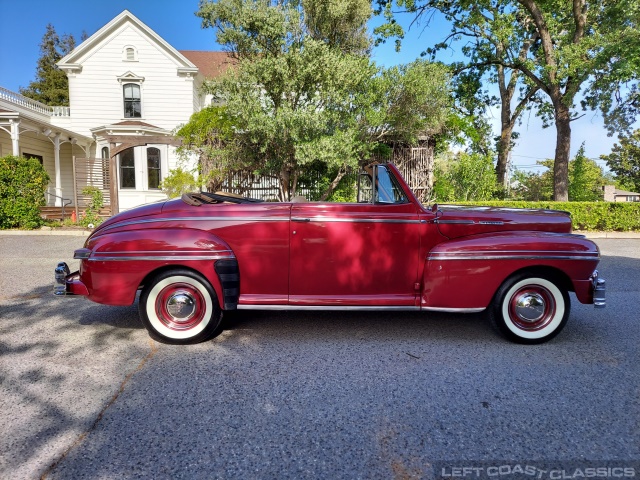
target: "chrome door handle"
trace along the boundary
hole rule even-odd
[[[312,220],[309,218],[304,218],[296,217],[292,217],[291,220],[295,222],[309,222]]]

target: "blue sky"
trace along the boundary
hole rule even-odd
[[[0,0],[0,29],[4,40],[0,46],[0,86],[17,92],[19,87],[27,85],[34,78],[36,63],[39,53],[39,43],[48,23],[53,24],[58,34],[73,34],[78,42],[84,29],[90,36],[126,8],[178,50],[218,50],[213,29],[201,29],[200,19],[193,14],[198,8],[198,0]],[[373,54],[374,60],[379,64],[387,66],[411,62],[417,58],[424,49],[442,39],[449,30],[444,21],[436,19],[429,25],[414,25],[404,40],[400,54],[395,52],[393,41],[375,48]],[[555,128],[542,129],[540,121],[533,114],[524,116],[523,125],[517,128],[521,135],[513,152],[513,162],[517,167],[525,169],[535,168],[536,159],[553,158],[555,147]],[[576,152],[581,143],[585,142],[587,156],[596,159],[602,154],[609,153],[616,138],[607,137],[601,117],[590,111],[585,116],[572,123],[572,155]],[[438,59],[448,62],[460,59],[456,52],[446,52]],[[499,113],[496,109],[493,113],[494,130],[498,131]],[[408,16],[401,19],[401,24],[408,25],[412,18]],[[381,19],[373,19],[372,26]]]

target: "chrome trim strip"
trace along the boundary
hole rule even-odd
[[[174,252],[169,252],[165,250],[159,251],[144,251],[146,250],[138,251],[120,251],[98,252],[100,251],[93,252],[93,256],[105,255],[124,254],[154,254],[154,253],[166,255],[170,255],[175,253],[175,255],[194,254],[206,255],[215,254],[232,253],[232,250],[228,249],[223,250],[216,250],[212,252],[208,252],[201,250],[181,250]]]
[[[101,262],[116,261],[170,261],[207,260],[232,259],[236,257],[233,255],[201,255],[197,256],[130,256],[110,257],[104,256],[87,258],[88,261],[97,261]]]
[[[160,218],[126,221],[112,224],[99,231],[100,232],[112,229],[131,225],[152,223],[169,222],[192,221],[229,221],[238,222],[242,221],[246,222],[261,221],[267,221],[271,222],[280,221],[289,221],[289,217],[215,217],[211,216],[209,217],[182,217]]]
[[[264,305],[242,304],[238,304],[237,309],[240,310],[297,310],[320,311],[419,311],[421,307],[411,306],[319,306],[297,305]]]
[[[422,306],[422,310],[429,311],[439,312],[462,313],[477,313],[485,310],[487,307],[469,308],[458,308],[436,307],[432,307]]]
[[[189,217],[177,217],[173,218],[163,218],[127,221],[110,225],[100,230],[100,232],[108,230],[132,225],[153,223],[168,222],[193,221],[218,221],[247,222],[266,221],[264,222],[290,221],[289,217]],[[418,224],[422,221],[418,219],[412,220],[390,219],[351,218],[329,217],[312,217],[308,218],[294,217],[290,220],[300,222],[333,222],[356,223],[389,223],[412,224]]]
[[[475,224],[475,221],[471,220],[445,220],[437,219],[436,218],[435,223],[442,224]]]
[[[297,218],[297,221],[312,222],[321,222],[344,223],[385,223],[408,224],[419,224],[422,222],[418,219],[413,220],[391,219],[386,219],[382,218],[378,219],[364,218],[352,218],[330,217],[311,217],[308,219],[303,219]]]
[[[599,256],[575,256],[557,255],[559,256],[551,255],[481,255],[467,256],[463,255],[457,256],[445,256],[429,255],[426,260],[446,261],[455,260],[582,260],[598,260]]]
[[[586,252],[546,250],[467,250],[469,251],[437,252],[431,253],[430,256],[463,256],[468,255],[472,256],[477,255],[513,255],[517,254],[534,255],[546,254],[547,255],[567,255],[588,256],[592,256],[595,258],[599,258],[599,252]]]

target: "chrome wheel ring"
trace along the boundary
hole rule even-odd
[[[543,296],[534,292],[527,292],[514,299],[514,311],[517,317],[523,321],[534,323],[542,318],[545,312],[546,304]]]
[[[553,295],[548,289],[541,285],[524,285],[512,294],[509,301],[508,313],[511,321],[518,329],[529,331],[535,331],[543,329],[553,320],[556,315],[556,303]]]
[[[178,291],[169,297],[166,303],[166,311],[177,321],[184,321],[189,319],[196,313],[196,300],[188,291]]]
[[[169,283],[157,293],[155,301],[155,313],[157,318],[164,327],[174,331],[184,331],[192,329],[198,326],[205,317],[206,301],[200,289],[195,285],[185,282],[178,282],[174,283]]]

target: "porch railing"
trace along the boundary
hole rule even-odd
[[[20,94],[1,87],[0,88],[0,100],[5,100],[14,104],[48,116],[63,117],[70,117],[70,107],[60,106],[49,106]]]
[[[72,204],[72,200],[64,197],[53,194],[48,191],[44,193],[50,197],[55,197],[61,199],[62,207],[61,205],[62,216],[63,220],[65,217],[65,207],[66,207]],[[47,204],[50,202],[50,198],[47,198]]]

